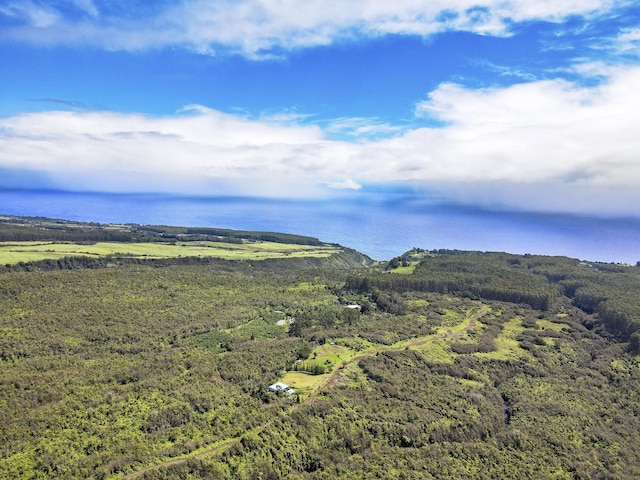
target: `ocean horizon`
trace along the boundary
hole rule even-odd
[[[571,257],[589,261],[635,264],[640,260],[640,218],[611,218],[555,213],[542,213],[493,210],[397,194],[324,200],[289,200],[247,197],[204,197],[152,194],[85,193],[44,190],[5,190],[0,190],[0,215],[40,217],[103,223],[127,223],[210,227],[290,233],[315,237],[323,241],[355,249],[377,260],[387,260],[415,247],[430,249],[452,249],[478,251],[502,251],[517,254],[534,254]]]

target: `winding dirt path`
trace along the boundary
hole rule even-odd
[[[477,320],[489,312],[489,306],[484,306],[470,317],[467,325],[459,330],[439,335],[432,335],[426,338],[421,338],[408,343],[404,343],[400,346],[389,346],[373,349],[353,357],[334,370],[330,377],[302,402],[291,407],[290,411],[294,411],[304,404],[311,402],[324,390],[335,386],[339,380],[339,372],[348,365],[374,355],[380,352],[400,350],[412,347],[417,347],[438,341],[460,338],[465,334],[476,327]],[[243,436],[233,437],[216,443],[205,449],[178,459],[170,460],[147,467],[120,477],[120,480],[133,479],[152,471],[160,468],[183,464],[192,459],[202,458],[213,454],[220,453],[241,441]],[[273,420],[269,420],[264,424],[251,430],[246,433],[259,434],[272,425]]]
[[[460,338],[469,331],[475,328],[477,320],[489,312],[489,306],[484,306],[481,309],[470,317],[466,326],[459,330],[454,332],[450,332],[440,335],[432,335],[425,338],[424,337],[402,345],[403,346],[394,346],[382,347],[360,354],[345,362],[338,368],[331,375],[324,384],[323,384],[302,403],[304,403],[316,397],[323,389],[335,386],[339,379],[339,371],[348,365],[361,360],[365,358],[373,356],[380,352],[400,350],[412,347],[418,347],[438,341]]]

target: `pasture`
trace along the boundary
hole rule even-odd
[[[230,260],[257,260],[308,257],[326,258],[342,250],[336,246],[315,246],[246,240],[241,243],[209,242],[205,241],[161,243],[155,242],[133,243],[101,242],[89,244],[65,242],[0,242],[0,264],[5,265],[44,260],[57,260],[61,258],[77,256],[98,257],[106,256],[151,259],[190,257],[212,257]]]

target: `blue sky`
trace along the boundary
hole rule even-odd
[[[349,0],[144,1],[140,0],[0,0],[0,187],[126,192],[160,192],[211,195],[250,195],[301,198],[358,195],[397,189],[487,207],[640,216],[640,8],[635,1],[595,0],[427,0]]]

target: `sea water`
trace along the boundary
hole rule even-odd
[[[490,210],[406,196],[383,196],[329,200],[284,200],[263,198],[209,197],[192,197],[156,194],[113,194],[18,190],[0,190],[0,215],[39,216],[62,219],[106,223],[130,223],[212,227],[292,233],[316,237],[325,242],[337,243],[357,250],[379,260],[389,259],[415,247],[430,249],[452,249],[569,256],[585,260],[636,264],[640,259],[640,218],[611,218]]]

